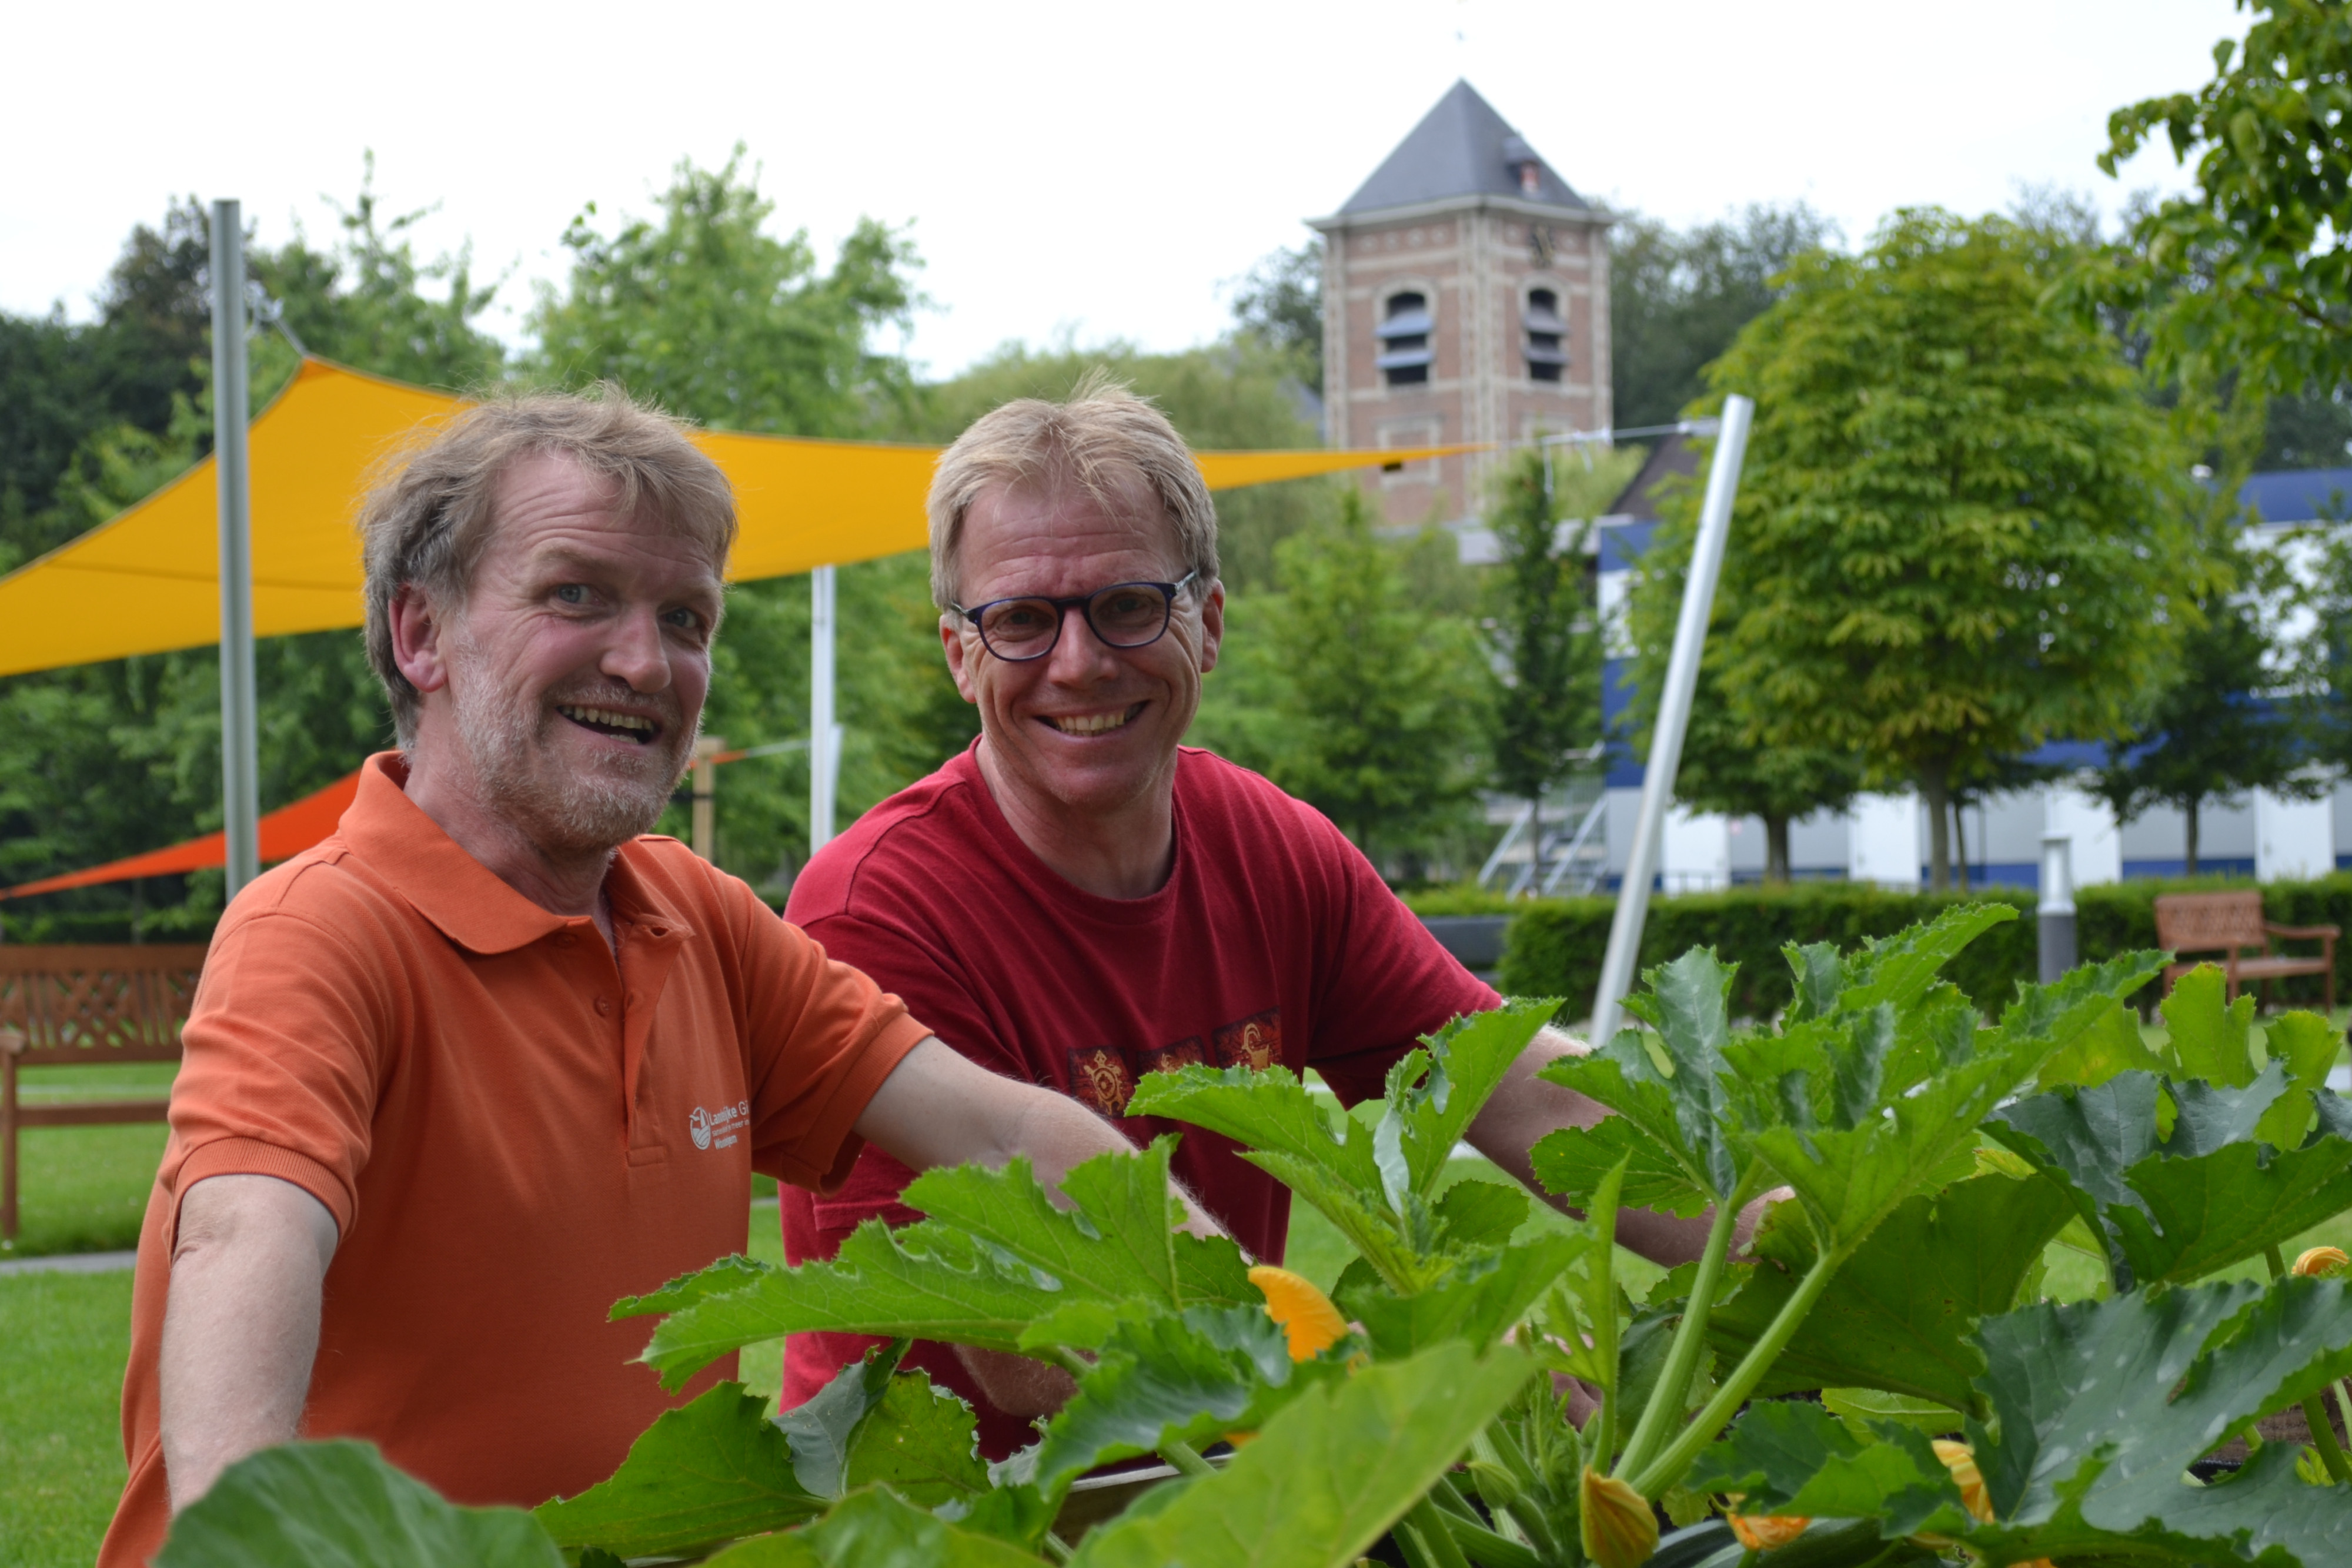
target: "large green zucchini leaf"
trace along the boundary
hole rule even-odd
[[[1486,1352],[1457,1341],[1402,1362],[1376,1363],[1339,1382],[1314,1387],[1287,1405],[1218,1475],[1160,1489],[1150,1502],[1086,1537],[1076,1560],[1080,1568],[1348,1568],[1423,1495],[1537,1369],[1526,1354],[1505,1347]]]
[[[1556,1001],[1515,999],[1489,1011],[1456,1019],[1399,1061],[1388,1073],[1384,1114],[1370,1130],[1349,1117],[1333,1118],[1287,1069],[1191,1068],[1145,1076],[1129,1104],[1129,1113],[1169,1116],[1218,1132],[1246,1145],[1242,1156],[1258,1165],[1329,1219],[1380,1276],[1405,1294],[1434,1283],[1460,1260],[1499,1244],[1493,1222],[1502,1209],[1435,1196],[1447,1162],[1475,1117],[1559,1005]]]
[[[1976,1402],[1971,1381],[1983,1371],[1983,1359],[1969,1339],[1980,1319],[2009,1311],[2043,1249],[2073,1213],[2065,1193],[2047,1179],[1987,1175],[1905,1200],[1840,1269],[1833,1282],[1759,1386],[1759,1393],[1853,1386],[1885,1389],[1958,1408]],[[1810,1230],[1790,1205],[1779,1206],[1759,1228],[1753,1249],[1759,1261],[1740,1290],[1718,1306],[1709,1322],[1710,1337],[1728,1358],[1743,1354],[1765,1331],[1815,1260]]]
[[[2315,1487],[2297,1477],[2291,1446],[2270,1445],[2228,1483],[2201,1487],[2184,1476],[2189,1465],[2256,1416],[2285,1408],[2352,1368],[2352,1296],[2341,1281],[2287,1278],[2264,1287],[2247,1282],[2128,1293],[2105,1301],[2036,1305],[1986,1321],[1977,1337],[1988,1367],[1977,1383],[1993,1418],[1967,1425],[1995,1516],[1990,1523],[1972,1520],[1920,1435],[1891,1423],[1871,1424],[1880,1442],[1864,1446],[1829,1412],[1796,1403],[1757,1407],[1701,1458],[1692,1485],[1745,1493],[1751,1511],[1878,1517],[1887,1535],[1925,1530],[1957,1538],[1997,1563],[2050,1556],[2060,1561],[2332,1565],[2352,1554],[2352,1497],[2344,1487]]]
[[[1043,1560],[993,1537],[971,1532],[911,1505],[887,1490],[876,1488],[853,1494],[822,1520],[803,1529],[747,1540],[709,1559],[723,1568],[1045,1568]]]
[[[1176,1236],[1167,1167],[1176,1141],[1170,1136],[1136,1155],[1104,1155],[1074,1169],[1062,1185],[1075,1209],[1055,1207],[1024,1159],[995,1172],[968,1166],[927,1173],[908,1188],[907,1201],[952,1214],[895,1230],[874,1219],[854,1230],[835,1260],[786,1270],[730,1260],[646,1295],[616,1302],[614,1317],[665,1312],[642,1357],[674,1388],[713,1358],[747,1344],[796,1332],[824,1330],[928,1339],[1013,1352],[1029,1323],[1074,1301],[1139,1301],[1165,1306],[1260,1304],[1240,1251],[1230,1240]]]
[[[517,1509],[457,1507],[388,1464],[372,1444],[347,1440],[285,1445],[257,1452],[230,1467],[206,1495],[177,1517],[155,1562],[159,1568],[563,1568],[562,1553],[530,1515]]]

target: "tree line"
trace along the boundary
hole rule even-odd
[[[2341,42],[2265,38],[2201,97],[2118,112],[2116,148],[2162,131],[2200,157],[2199,195],[2134,204],[2121,235],[2102,236],[2078,200],[2032,193],[2007,216],[1900,212],[1856,250],[1805,206],[1757,206],[1685,229],[1628,214],[1613,235],[1614,394],[1621,423],[1662,423],[1745,391],[1760,405],[1680,784],[1687,803],[1764,820],[1775,873],[1786,875],[1788,824],[1867,789],[1917,788],[1930,805],[1937,880],[1967,858],[1947,830],[1968,802],[2032,779],[2025,757],[2052,737],[2109,742],[2098,785],[2126,818],[2159,801],[2189,810],[2252,787],[2315,791],[2348,758],[2339,698],[2352,568],[2339,556],[2305,588],[2246,540],[2232,498],[2246,472],[2340,459],[2349,437],[2342,329],[2326,308],[2229,314],[2214,299],[2246,252],[2298,243],[2250,229],[2236,182],[2264,177],[2225,129],[2270,78],[2341,70]],[[252,249],[251,272],[285,329],[255,339],[256,407],[293,371],[290,342],[362,369],[453,390],[609,380],[715,428],[942,443],[1006,397],[1063,394],[1101,365],[1153,396],[1197,446],[1313,445],[1321,360],[1320,258],[1313,244],[1273,255],[1228,286],[1233,326],[1214,342],[1171,354],[1113,343],[1009,344],[953,377],[931,381],[888,344],[923,306],[920,257],[905,234],[868,221],[824,256],[803,232],[784,233],[741,152],[717,170],[683,164],[647,214],[610,217],[586,205],[563,235],[569,269],[531,304],[520,350],[483,327],[499,290],[465,256],[418,256],[412,214],[386,214],[367,181],[327,235]],[[1460,874],[1489,847],[1482,797],[1547,798],[1605,741],[1641,752],[1696,517],[1696,485],[1669,485],[1622,625],[1602,624],[1588,533],[1641,462],[1630,449],[1587,465],[1520,454],[1498,465],[1486,510],[1504,559],[1467,568],[1446,532],[1379,529],[1352,480],[1297,481],[1220,497],[1231,628],[1194,736],[1323,809],[1398,882]],[[204,456],[211,429],[204,213],[191,201],[131,233],[88,323],[0,314],[0,570],[97,525]],[[216,662],[203,649],[0,680],[0,885],[74,869],[219,826]],[[860,811],[968,744],[977,724],[945,676],[919,557],[846,567],[840,575],[843,810]],[[390,737],[354,632],[268,639],[259,647],[265,810],[326,784]],[[709,699],[708,728],[740,747],[807,734],[807,585],[782,579],[734,589]],[[780,897],[807,845],[805,756],[787,752],[721,770],[719,861]],[[217,874],[59,894],[0,910],[10,938],[202,932],[219,909]],[[1612,640],[1633,650],[1631,712],[1604,727],[1601,676]],[[2278,632],[2299,607],[2319,632],[2288,647]],[[2352,223],[2341,182],[2312,211]]]

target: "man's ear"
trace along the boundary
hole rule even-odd
[[[441,689],[448,684],[448,665],[445,645],[446,623],[424,591],[413,583],[401,585],[388,606],[387,618],[394,665],[420,695]]]
[[[1223,630],[1223,613],[1225,596],[1222,581],[1211,582],[1202,601],[1202,639],[1200,658],[1200,671],[1204,674],[1213,671],[1217,664]]]
[[[961,638],[960,622],[955,617],[942,613],[940,619],[940,630],[948,668],[961,695],[968,703],[978,703],[971,684],[971,673],[967,664],[966,646]]]

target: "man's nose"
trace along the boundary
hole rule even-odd
[[[1060,632],[1047,662],[1047,676],[1060,685],[1077,685],[1115,673],[1118,662],[1115,652],[1098,638],[1081,604],[1064,607]]]
[[[649,609],[626,614],[616,622],[599,664],[601,673],[645,694],[664,690],[670,685],[673,676],[660,625],[656,612]]]

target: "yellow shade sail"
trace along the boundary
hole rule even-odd
[[[358,626],[363,619],[360,555],[352,518],[375,469],[425,426],[463,407],[460,399],[310,358],[250,427],[254,630],[264,636]],[[111,520],[0,580],[0,675],[212,644],[219,637],[217,486],[209,459]],[[886,556],[926,547],[925,496],[940,448],[703,432],[696,438],[733,482],[742,523],[728,576],[748,581]],[[1472,451],[1452,446],[1384,450],[1207,452],[1197,456],[1212,490]]]

